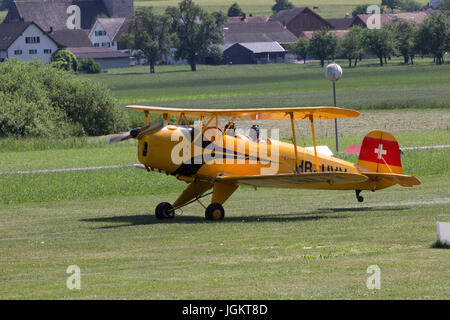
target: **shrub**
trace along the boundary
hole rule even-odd
[[[235,2],[229,7],[227,14],[228,17],[235,17],[242,16],[243,14],[243,12],[239,5]]]
[[[128,127],[126,114],[120,107],[105,86],[87,79],[81,80],[71,73],[50,66],[46,66],[41,62],[36,61],[30,62],[23,62],[13,59],[0,64],[0,137],[23,137],[27,136],[40,137],[61,137],[86,135],[102,135],[124,130]]]
[[[95,61],[94,59],[90,58],[86,58],[84,59],[80,59],[79,64],[78,70],[84,72],[92,74],[99,73],[102,71],[100,64]]]
[[[207,64],[214,65],[218,65],[222,63],[223,59],[223,53],[222,49],[218,46],[216,45],[214,45],[209,48],[209,51],[206,57],[205,58],[205,63]]]
[[[78,67],[78,63],[77,59],[73,53],[68,50],[63,50],[63,49],[55,52],[51,58],[51,62],[54,67],[68,71],[72,70],[73,71],[77,71]]]
[[[423,9],[423,5],[418,2],[414,0],[402,0],[400,3],[400,9],[403,11],[410,12],[419,11]]]

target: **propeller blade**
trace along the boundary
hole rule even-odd
[[[144,136],[150,135],[155,133],[162,129],[164,127],[164,123],[162,122],[158,122],[156,123],[152,123],[150,126],[143,128],[136,133],[136,135],[138,138],[142,138]]]
[[[107,141],[108,144],[120,142],[131,138],[135,138],[139,139],[143,137],[143,136],[150,135],[157,132],[164,127],[164,123],[163,122],[159,122],[157,123],[152,123],[150,126],[146,127],[140,127],[132,129],[130,132],[127,132],[108,138]]]
[[[132,137],[129,132],[127,132],[125,133],[111,137],[108,138],[107,141],[108,144],[120,142],[128,139],[132,138]]]

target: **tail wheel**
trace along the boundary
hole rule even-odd
[[[224,219],[225,213],[224,209],[222,205],[218,203],[212,203],[206,208],[205,212],[205,216],[206,220],[220,220]]]
[[[356,194],[356,199],[357,197],[358,202],[362,202],[364,201],[364,197],[363,197],[360,195],[361,191],[362,190],[355,190]]]
[[[156,207],[155,211],[155,215],[157,219],[173,219],[175,215],[174,206],[171,204],[166,202],[162,202]]]

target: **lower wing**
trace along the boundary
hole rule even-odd
[[[216,178],[217,181],[223,183],[231,183],[239,185],[245,185],[259,187],[298,187],[312,185],[332,186],[335,184],[352,184],[364,182],[368,180],[368,177],[364,175],[356,173],[332,172],[314,172],[312,173],[290,174],[260,175],[244,176],[221,176]]]

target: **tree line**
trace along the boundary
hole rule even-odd
[[[368,29],[353,25],[341,40],[327,29],[322,29],[313,33],[311,40],[304,38],[300,38],[297,43],[288,45],[288,50],[306,62],[306,57],[312,57],[320,61],[322,67],[325,60],[340,58],[347,59],[350,67],[356,67],[359,60],[365,55],[375,55],[379,60],[381,66],[387,63],[389,56],[403,56],[405,64],[413,64],[415,55],[423,56],[428,55],[433,56],[435,63],[439,65],[444,63],[444,55],[450,48],[450,21],[443,13],[439,12],[427,16],[419,27],[414,23],[401,19],[396,19],[386,24],[381,29]]]
[[[213,56],[221,53],[216,45],[224,43],[220,28],[226,22],[227,18],[222,12],[217,12],[209,13],[203,10],[191,0],[184,0],[179,3],[178,7],[168,7],[164,14],[160,15],[154,13],[151,7],[138,8],[135,13],[135,17],[130,25],[129,33],[122,38],[130,49],[135,49],[139,50],[148,62],[150,66],[150,72],[154,74],[156,63],[171,53],[170,49],[175,48],[174,59],[185,59],[190,66],[192,71],[196,71],[196,65],[209,56]]]

